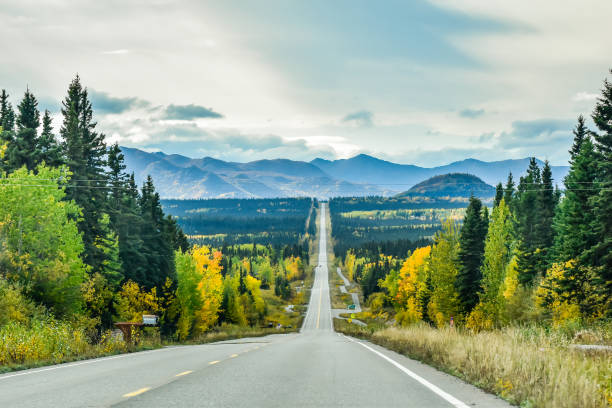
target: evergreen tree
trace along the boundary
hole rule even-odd
[[[174,251],[172,247],[172,243],[166,234],[167,228],[160,202],[159,194],[155,190],[152,179],[149,175],[143,186],[140,201],[140,205],[142,217],[142,230],[143,247],[142,251],[146,259],[146,265],[147,270],[145,278],[142,284],[150,288],[155,286],[161,287],[167,278],[174,279],[175,272],[174,267]]]
[[[570,165],[574,160],[576,155],[578,155],[581,149],[582,142],[588,137],[589,130],[586,126],[584,117],[583,115],[579,115],[577,124],[573,131],[574,137],[574,141],[572,146],[569,151],[570,155]]]
[[[539,256],[539,271],[542,275],[551,263],[549,258],[554,239],[553,221],[555,213],[556,201],[554,195],[554,191],[552,179],[552,172],[548,161],[546,161],[541,173],[541,186],[540,186],[537,204],[537,241],[536,246],[540,249]]]
[[[34,95],[27,89],[22,100],[18,106],[17,127],[17,131],[20,131],[24,129],[37,129],[40,125],[40,114],[38,110],[38,102]]]
[[[167,215],[165,219],[165,236],[170,240],[171,246],[174,250],[180,250],[184,252],[188,251],[190,247],[187,236],[184,233],[180,227],[177,222],[171,215]],[[222,269],[222,274],[225,273]]]
[[[513,178],[511,171],[508,176],[507,182],[504,191],[504,200],[507,206],[512,209],[513,201],[515,190],[515,186]]]
[[[45,162],[48,166],[53,167],[59,166],[63,163],[61,147],[58,143],[53,133],[52,122],[49,110],[45,110],[42,121],[42,129],[38,141],[39,162]]]
[[[540,268],[538,264],[539,256],[537,235],[538,227],[538,199],[540,195],[541,179],[540,171],[535,158],[531,158],[526,176],[521,177],[516,194],[515,212],[516,218],[516,231],[518,235],[519,242],[517,264],[519,282],[524,285],[530,285],[534,280]]]
[[[592,115],[593,120],[599,131],[594,133],[596,155],[597,159],[597,177],[599,192],[597,196],[593,198],[594,205],[595,221],[592,225],[598,236],[598,241],[591,251],[591,258],[600,269],[600,278],[606,288],[608,297],[612,297],[612,83],[605,79],[602,94],[598,99],[596,106]]]
[[[40,125],[39,111],[37,110],[38,103],[35,96],[27,89],[22,100],[18,106],[17,125],[17,132],[8,147],[7,157],[8,155],[9,168],[13,169],[17,169],[25,165],[28,170],[34,170],[39,161],[38,142],[37,130]]]
[[[494,202],[494,207],[497,207],[503,198],[504,196],[504,189],[502,184],[501,182],[497,184],[496,188],[496,192]]]
[[[108,170],[107,174],[109,190],[108,207],[112,228],[116,231],[118,229],[119,219],[123,209],[124,188],[126,187],[126,175],[124,171],[126,167],[124,163],[124,157],[117,143],[108,148],[107,161]]]
[[[69,86],[67,95],[62,104],[63,125],[60,130],[63,141],[63,149],[66,163],[73,174],[73,184],[66,189],[68,200],[74,200],[82,210],[82,217],[78,224],[85,246],[84,261],[92,267],[92,273],[99,272],[106,259],[106,249],[95,245],[109,234],[102,222],[102,217],[107,207],[106,196],[106,175],[104,170],[106,151],[103,134],[99,134],[95,130],[96,124],[93,120],[93,112],[87,91],[81,84],[78,74]]]
[[[478,293],[481,287],[481,281],[482,277],[481,268],[483,260],[485,239],[488,227],[488,223],[486,214],[483,210],[482,203],[479,199],[472,196],[466,211],[463,225],[460,232],[458,258],[458,272],[455,284],[459,298],[463,311],[469,313],[478,302]]]
[[[3,89],[0,94],[0,126],[4,130],[0,134],[2,136],[2,140],[6,142],[11,141],[12,133],[14,130],[15,115],[11,104],[8,99],[9,97],[8,93]]]
[[[565,195],[560,204],[554,222],[555,235],[554,257],[556,262],[566,262],[572,259],[582,258],[583,262],[593,266],[594,262],[583,258],[587,250],[595,246],[598,238],[592,226],[595,222],[595,218],[593,206],[593,199],[599,191],[593,187],[597,176],[596,157],[594,147],[588,134],[580,142],[580,151],[575,154],[571,163],[570,169],[564,180],[566,188]]]
[[[114,214],[114,228],[117,233],[119,242],[119,255],[123,269],[123,274],[126,280],[131,280],[140,284],[144,284],[147,280],[147,259],[143,252],[144,243],[142,238],[143,218],[141,214],[140,201],[140,197],[133,173],[127,179],[124,186],[121,202],[119,206],[120,210]]]

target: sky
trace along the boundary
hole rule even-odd
[[[119,145],[196,157],[210,156],[233,161],[281,158],[300,160],[347,158],[362,153],[397,162],[431,167],[470,157],[486,161],[535,156],[560,166],[567,163],[572,128],[579,114],[590,115],[604,79],[610,75],[612,49],[611,0],[513,0],[382,0],[259,0],[255,1],[89,0],[0,0],[0,86],[9,92],[16,105],[27,87],[39,98],[39,107],[52,111],[57,130],[61,124],[60,103],[72,78],[78,73],[90,93],[99,130]]]

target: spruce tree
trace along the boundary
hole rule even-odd
[[[484,252],[484,246],[488,225],[488,218],[483,209],[482,203],[479,199],[472,196],[466,211],[463,225],[460,232],[458,256],[458,272],[455,283],[460,303],[464,312],[468,313],[475,307],[478,302],[478,293],[481,287],[482,274],[481,269]]]
[[[504,200],[507,206],[511,209],[512,209],[513,201],[515,190],[515,186],[512,173],[510,172],[505,186],[504,193]]]
[[[584,258],[589,255],[586,251],[596,245],[598,238],[592,226],[595,222],[593,200],[597,195],[598,191],[594,185],[597,175],[596,155],[591,138],[587,135],[580,143],[580,151],[575,154],[568,173],[564,180],[566,188],[565,195],[560,204],[554,220],[554,228],[556,232],[554,250],[554,260],[558,262],[564,262],[574,259],[580,259],[583,264],[594,265],[593,260]]]
[[[8,93],[3,89],[0,94],[0,126],[3,130],[0,134],[2,140],[9,143],[12,139],[12,133],[14,130],[15,115],[11,104],[8,99],[9,97]]]
[[[63,150],[66,163],[73,174],[71,185],[66,188],[67,200],[74,200],[82,209],[82,217],[78,225],[85,245],[84,260],[92,268],[91,273],[99,272],[107,257],[105,248],[98,246],[97,242],[103,242],[104,238],[108,236],[108,231],[102,221],[107,205],[106,198],[106,175],[104,170],[106,150],[104,135],[96,132],[92,108],[87,91],[81,84],[78,74],[69,86],[67,95],[62,104],[63,124],[60,131],[63,141]]]
[[[501,182],[497,184],[496,188],[496,192],[494,200],[494,207],[497,207],[503,198],[504,196],[504,189],[502,184]]]
[[[142,284],[147,283],[147,259],[144,254],[144,244],[142,236],[143,220],[140,204],[140,197],[133,173],[127,179],[124,186],[120,209],[115,215],[114,227],[117,233],[119,241],[119,255],[122,264],[124,277],[137,283]]]
[[[174,279],[175,272],[174,265],[174,252],[171,240],[168,239],[166,222],[164,218],[164,214],[161,207],[159,195],[155,190],[152,179],[149,175],[143,186],[140,201],[141,212],[143,220],[142,225],[143,253],[146,259],[147,274],[143,283],[146,287],[161,287],[167,278]]]
[[[516,231],[519,239],[517,263],[518,275],[519,282],[524,285],[530,285],[534,280],[540,270],[538,263],[539,259],[538,242],[538,199],[540,195],[541,181],[541,174],[535,158],[531,158],[526,176],[521,177],[517,190],[515,200],[514,210],[516,218]]]
[[[9,144],[7,154],[8,158],[9,168],[14,170],[24,166],[29,170],[33,170],[39,162],[38,141],[37,129],[40,125],[40,115],[37,108],[38,103],[35,97],[28,89],[25,93],[23,98],[18,106],[17,125],[17,131],[11,143]]]
[[[61,147],[57,141],[53,133],[52,121],[49,110],[45,110],[42,121],[42,129],[38,141],[39,162],[45,162],[47,166],[54,167],[60,166],[63,163]]]
[[[588,136],[589,131],[585,123],[584,115],[579,115],[577,124],[573,131],[574,137],[574,141],[572,146],[569,151],[570,155],[570,164],[574,162],[575,156],[580,153],[582,143]]]
[[[608,298],[612,296],[612,83],[605,79],[602,94],[598,99],[592,118],[599,131],[593,134],[597,161],[597,178],[599,191],[597,196],[593,198],[594,206],[595,221],[592,225],[598,236],[598,241],[591,251],[591,257],[599,268],[599,273],[602,283],[606,288]]]
[[[40,125],[40,114],[38,110],[38,102],[34,95],[27,89],[22,100],[18,106],[17,127],[17,131],[20,131],[24,129],[37,129]]]
[[[108,170],[107,174],[109,190],[108,207],[112,229],[117,230],[118,228],[119,218],[122,211],[123,203],[124,189],[126,186],[126,175],[124,171],[126,167],[124,163],[124,157],[117,143],[108,148],[107,161]]]
[[[541,173],[541,185],[538,193],[537,202],[537,227],[536,246],[540,249],[538,263],[539,273],[544,274],[550,263],[551,249],[553,245],[554,239],[553,221],[555,213],[556,201],[554,196],[554,192],[552,176],[552,172],[548,161],[546,161]]]

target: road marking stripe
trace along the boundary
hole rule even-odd
[[[180,377],[186,375],[187,375],[193,372],[192,370],[188,370],[186,371],[185,371],[175,375],[176,377]]]
[[[441,397],[454,406],[458,408],[469,408],[469,406],[451,395],[440,389],[440,388],[421,377],[382,353],[367,345],[342,334],[342,336],[352,342],[360,345],[384,359],[392,364],[409,376],[429,389],[436,394]]]
[[[232,358],[238,357],[238,354],[233,354],[229,357]]]
[[[219,363],[220,361],[218,360],[213,361],[209,362],[209,365],[213,365]]]
[[[152,388],[148,387],[145,387],[138,390],[134,391],[130,393],[124,394],[123,397],[128,398],[136,396],[146,392],[150,390]]]

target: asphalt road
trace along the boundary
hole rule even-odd
[[[322,223],[319,264],[316,271],[309,307],[301,333],[246,339],[194,346],[181,346],[22,371],[0,376],[0,407],[86,407],[109,406],[134,407],[454,407],[505,407],[510,406],[497,398],[434,369],[367,342],[358,341],[333,332],[331,321],[325,227]]]

